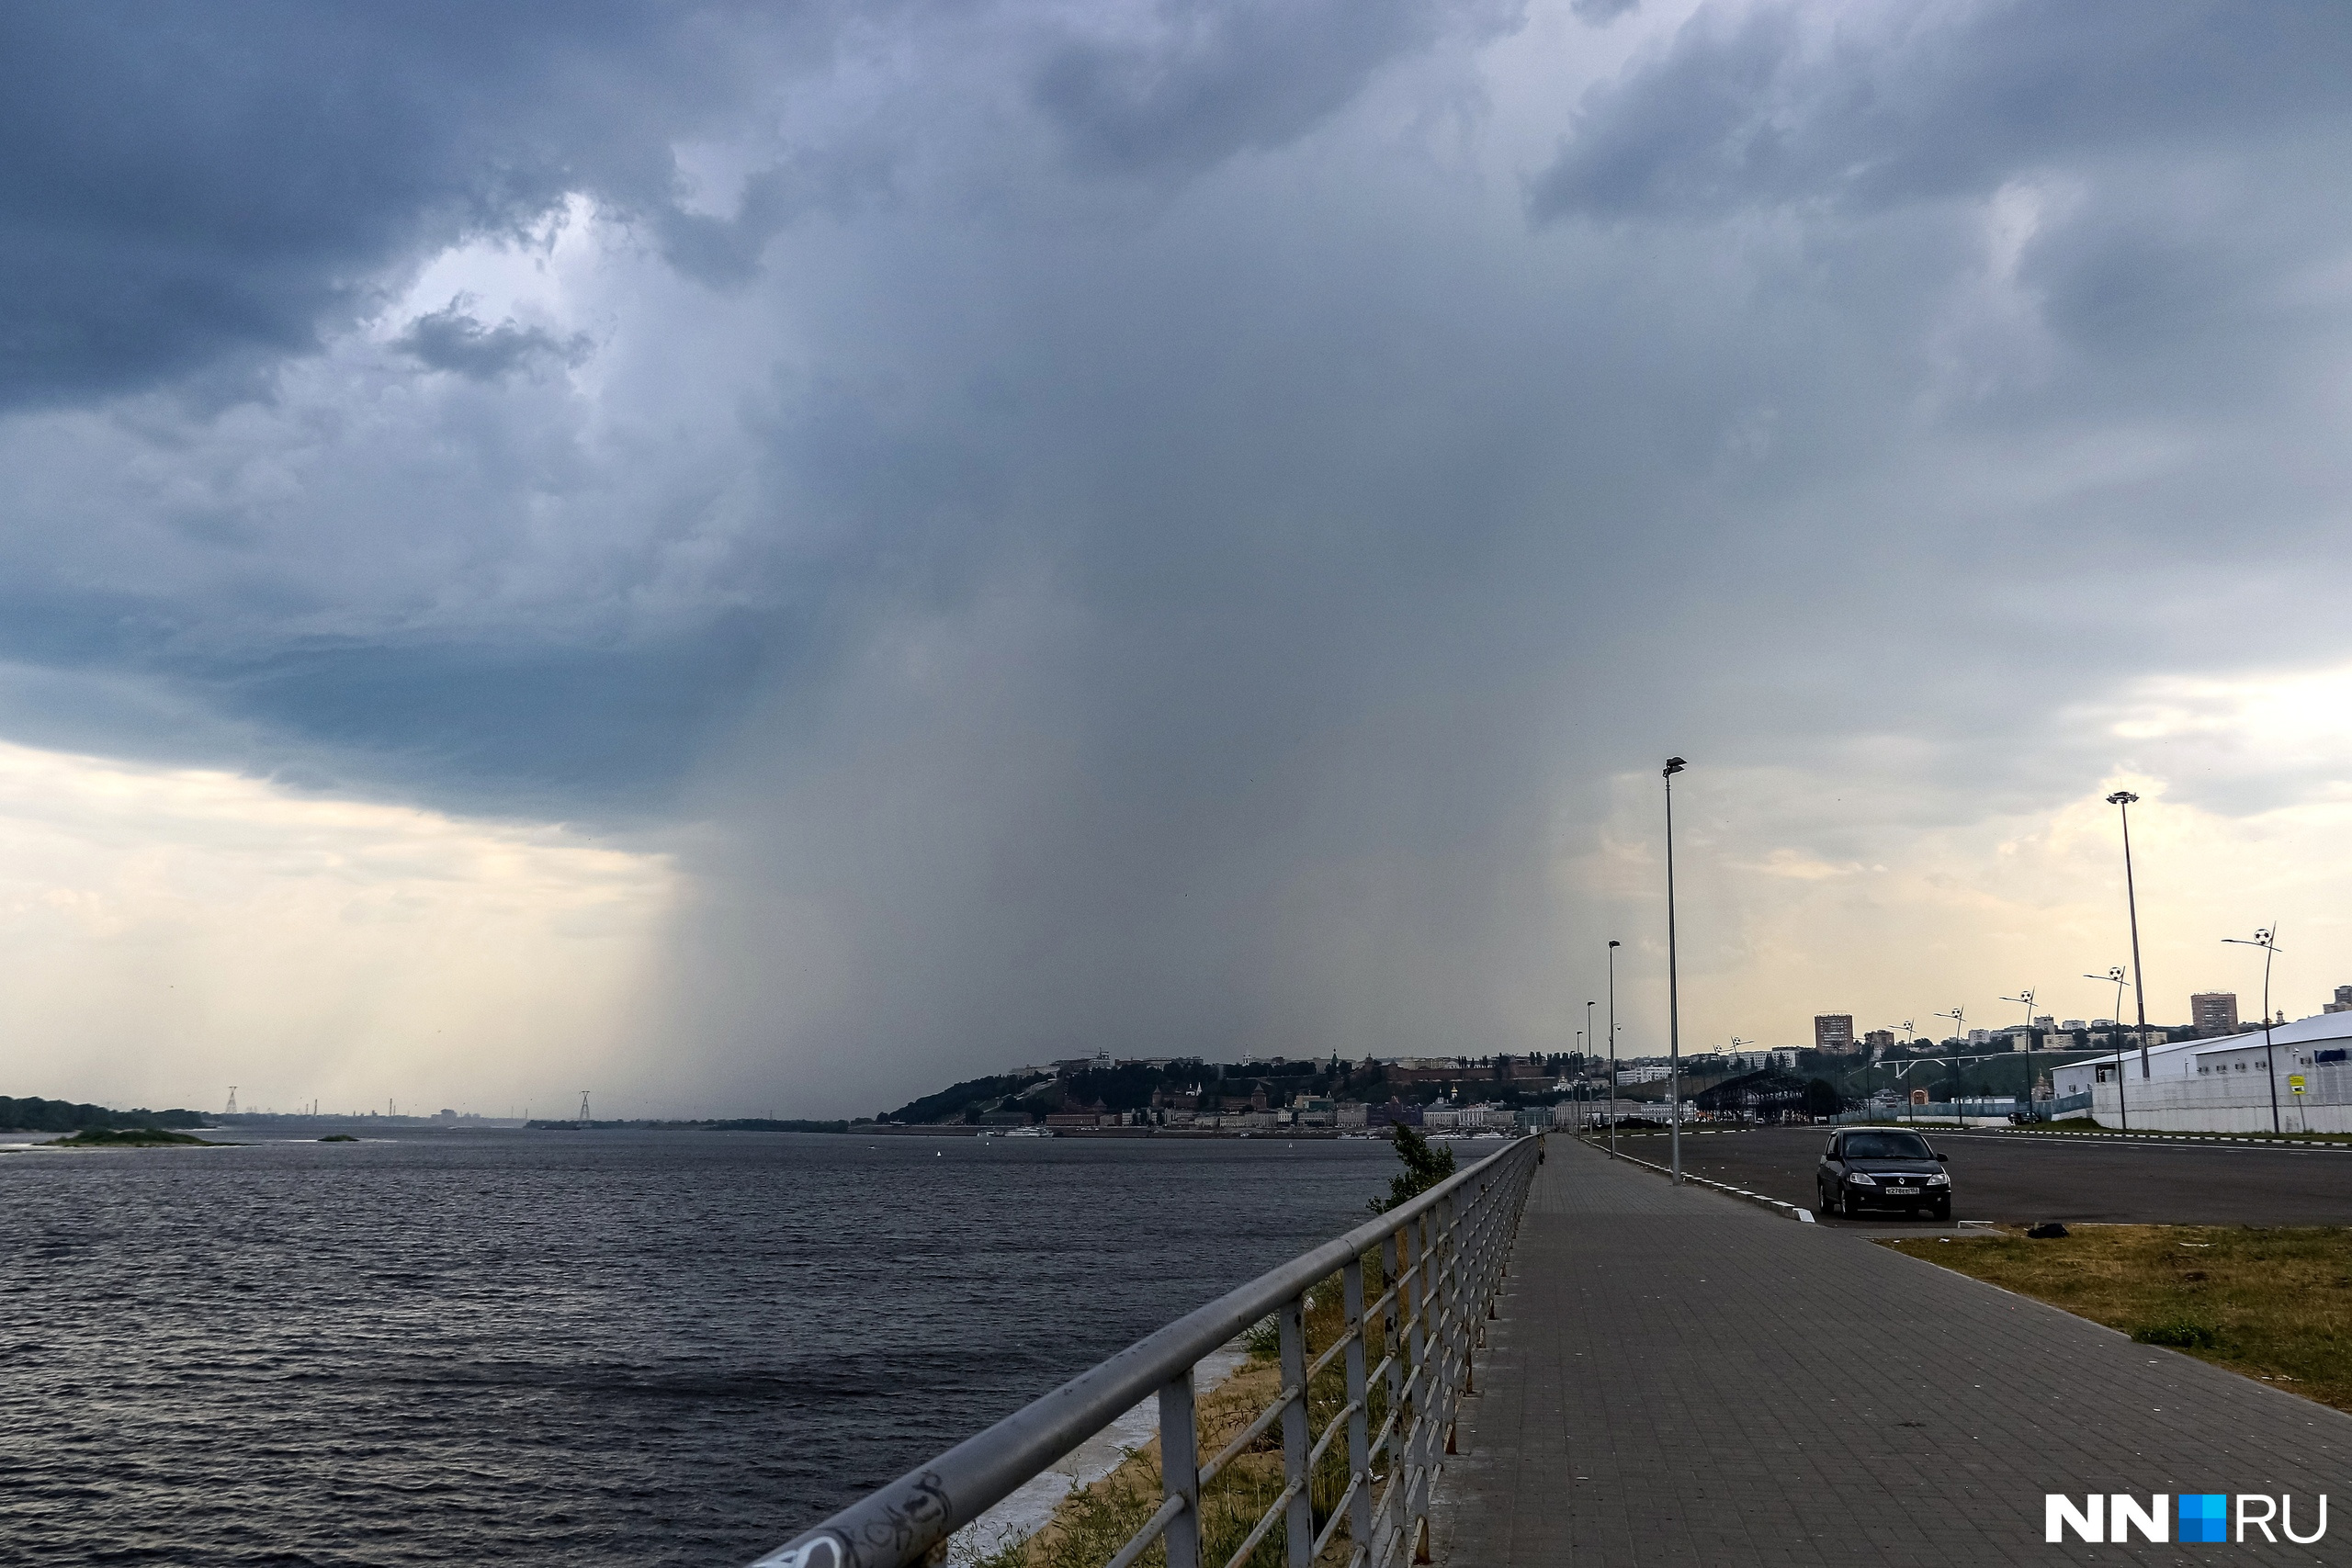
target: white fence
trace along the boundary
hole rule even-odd
[[[2219,1070],[2204,1074],[2139,1078],[2127,1060],[2124,1082],[2102,1081],[2092,1087],[2092,1113],[2104,1127],[2129,1126],[2151,1131],[2267,1133],[2274,1128],[2272,1089],[2275,1079],[2277,1130],[2286,1133],[2352,1133],[2352,1062],[2297,1063],[2297,1052],[2283,1044],[2275,1047],[2275,1071],[2266,1074],[2257,1052],[2250,1071]]]

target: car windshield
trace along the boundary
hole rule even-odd
[[[1901,1133],[1874,1133],[1849,1135],[1843,1148],[1846,1158],[1926,1159],[1933,1157],[1924,1139],[1916,1134]]]

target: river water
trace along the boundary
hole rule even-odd
[[[0,1558],[45,1564],[739,1564],[1200,1303],[1359,1222],[1396,1166],[1385,1144],[1369,1142],[990,1140],[727,1134],[447,1132],[345,1145],[280,1140],[239,1148],[7,1154],[0,1171]]]

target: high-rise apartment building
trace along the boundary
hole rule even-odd
[[[1850,1054],[1856,1047],[1852,1015],[1817,1015],[1815,1019],[1815,1050],[1831,1054]]]
[[[2233,993],[2198,993],[2191,996],[2191,1017],[2198,1032],[2204,1035],[2219,1035],[2239,1032],[2239,1021],[2236,995]]]
[[[1891,1030],[1874,1030],[1864,1034],[1862,1038],[1866,1053],[1873,1057],[1883,1055],[1896,1044],[1896,1037]]]
[[[2323,1012],[2329,1013],[2352,1012],[2352,986],[2341,986],[2335,988],[2335,1001],[2324,1005]]]

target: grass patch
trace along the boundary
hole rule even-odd
[[[2166,1346],[2346,1411],[2352,1411],[2352,1230],[2335,1227],[2285,1228],[2105,1225],[2078,1228],[2066,1237],[2037,1240],[2014,1231],[1963,1240],[1905,1238],[1880,1244],[2037,1299],[2129,1334],[2138,1342]]]
[[[229,1146],[189,1134],[152,1128],[132,1128],[119,1129],[88,1128],[64,1139],[53,1140],[50,1147],[84,1147],[171,1146],[178,1145],[209,1146]]]

